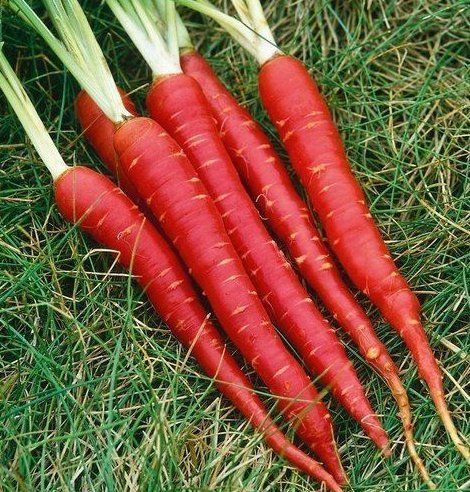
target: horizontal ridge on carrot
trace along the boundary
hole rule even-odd
[[[231,0],[243,22],[219,12],[208,1],[178,0],[182,4],[212,17],[224,27],[247,49],[253,54],[260,66],[259,81],[260,97],[286,148],[293,166],[299,176],[320,219],[333,251],[356,286],[367,295],[380,310],[384,317],[403,339],[413,356],[420,376],[427,384],[439,415],[450,437],[463,456],[470,462],[470,452],[458,434],[445,401],[442,375],[432,351],[421,321],[420,304],[396,266],[369,211],[364,194],[352,172],[337,128],[318,88],[305,67],[299,60],[283,54],[277,46],[258,0]]]
[[[221,392],[227,396],[256,429],[262,432],[269,445],[300,469],[325,483],[332,491],[340,492],[340,487],[321,466],[290,443],[270,418],[247,379],[225,347],[223,340],[200,303],[188,277],[179,261],[165,241],[129,198],[107,178],[86,167],[70,167],[66,165],[43,125],[32,104],[6,59],[0,50],[0,85],[53,178],[56,203],[61,214],[68,220],[76,224],[101,244],[119,252],[118,261],[136,277],[156,309],[163,317],[173,333],[194,355],[208,375],[213,378]]]
[[[285,347],[276,332],[228,236],[219,213],[193,167],[181,149],[157,123],[149,118],[133,117],[123,106],[120,95],[86,19],[76,0],[45,0],[46,5],[65,45],[58,41],[35,15],[27,19],[40,33],[103,112],[116,126],[114,145],[121,168],[159,221],[164,233],[170,238],[195,279],[203,289],[221,325],[278,400],[280,409],[295,424],[297,434],[317,453],[339,481],[345,480],[333,436],[330,416],[307,374]],[[169,73],[174,69],[170,64]]]
[[[166,26],[168,32],[161,32],[154,21],[154,32],[144,41],[152,21],[153,10],[143,2],[137,2],[140,7],[138,12],[130,4],[108,1],[152,67],[154,82],[147,95],[147,106],[152,117],[167,130],[188,156],[202,182],[208,190],[220,213],[229,236],[272,320],[288,338],[312,372],[320,376],[323,383],[331,388],[334,395],[379,447],[387,451],[388,439],[372,409],[343,347],[330,327],[315,306],[297,277],[268,232],[244,187],[221,141],[206,99],[197,82],[192,78],[182,73],[169,73],[167,65],[160,55],[166,51],[165,60],[171,60],[172,71],[179,63],[178,49],[171,51],[171,25]],[[160,22],[176,12],[162,11]],[[168,42],[157,43],[158,34]],[[152,51],[159,55],[150,58]],[[172,27],[177,32],[177,24]]]

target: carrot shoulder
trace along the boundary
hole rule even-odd
[[[85,137],[91,145],[102,161],[111,172],[116,179],[119,186],[131,199],[141,207],[142,203],[135,188],[130,181],[124,174],[120,168],[113,145],[113,138],[115,130],[115,126],[113,122],[109,120],[92,99],[84,90],[81,90],[75,98],[75,112]],[[137,116],[137,111],[133,102],[125,93],[122,89],[118,89],[125,107],[132,114]]]

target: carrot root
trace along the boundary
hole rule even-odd
[[[231,242],[218,211],[192,165],[182,150],[156,122],[148,118],[133,118],[121,126],[114,135],[114,144],[121,166],[159,221],[162,228],[179,252],[183,260],[192,271],[193,276],[205,292],[210,303],[221,324],[229,336],[274,395],[279,396],[279,407],[288,418],[297,421],[300,416],[299,436],[312,447],[321,439],[323,446],[329,447],[331,451],[320,457],[330,471],[341,470],[337,475],[341,479],[343,474],[336,453],[336,446],[332,436],[332,426],[325,404],[318,400],[318,394],[304,370],[286,348],[272,325],[259,297],[254,296],[255,290]]]
[[[302,63],[294,58],[280,55],[265,63],[261,68],[259,76],[259,88],[261,99],[287,150],[292,164],[307,191],[313,206],[318,215],[332,249],[354,283],[380,310],[384,317],[403,339],[411,352],[418,368],[420,377],[426,382],[439,414],[445,427],[460,453],[469,461],[469,451],[458,435],[444,400],[441,374],[426,334],[419,320],[420,306],[418,300],[397,268],[366,203],[366,198],[349,164],[340,135],[319,89]]]
[[[453,442],[456,448],[470,465],[470,452],[468,447],[460,437],[454,424],[452,418],[445,401],[444,393],[441,391],[433,391],[431,388],[431,395],[435,404],[437,411],[446,430],[450,438]]]
[[[118,260],[120,264],[131,271],[145,291],[152,304],[165,321],[173,334],[187,348],[209,377],[213,378],[217,387],[264,437],[272,449],[301,470],[318,480],[323,481],[333,492],[341,490],[332,477],[314,460],[292,444],[275,424],[269,416],[249,381],[225,347],[224,340],[209,319],[181,263],[165,240],[144,217],[135,205],[107,178],[88,168],[77,166],[62,173],[55,183],[54,188],[57,206],[64,218],[76,224],[98,242],[119,253]]]
[[[422,479],[431,490],[436,489],[436,485],[431,479],[427,470],[422,460],[417,452],[414,439],[410,403],[406,391],[397,375],[393,373],[389,373],[386,377],[387,382],[396,401],[399,409],[399,412],[403,425],[405,440],[409,455],[413,462]]]

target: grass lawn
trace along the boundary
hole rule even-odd
[[[172,337],[132,279],[116,265],[115,258],[62,219],[54,204],[51,178],[26,139],[23,130],[2,96],[0,107],[0,491],[56,490],[109,491],[139,490],[308,491],[318,487],[271,452]],[[468,96],[468,4],[462,0],[347,1],[317,0],[269,1],[268,17],[280,45],[306,63],[322,87],[341,130],[352,165],[367,194],[374,215],[400,267],[422,301],[426,329],[444,374],[449,405],[461,434],[470,436],[468,300],[469,213]],[[341,454],[354,491],[408,491],[425,490],[407,455],[395,403],[383,381],[368,367],[343,332],[338,331],[392,440],[393,458],[383,459],[355,422],[327,395]],[[77,85],[49,49],[22,23],[4,10],[1,28],[6,52],[66,160],[105,169],[81,137],[72,107]],[[359,297],[399,367],[411,399],[418,450],[440,491],[453,491],[470,486],[468,468],[449,441],[405,347],[363,296]],[[211,22],[189,14],[191,35],[226,83],[262,123],[285,156],[258,99],[255,62]],[[82,2],[118,81],[142,107],[150,71],[107,8],[94,0]],[[274,412],[274,403],[259,380],[253,379],[263,399]]]

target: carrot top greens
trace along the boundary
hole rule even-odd
[[[40,34],[54,52],[71,72],[82,87],[95,101],[107,116],[114,122],[118,123],[131,116],[124,106],[118,91],[113,77],[106,62],[105,57],[83,12],[77,0],[43,0],[59,37],[56,37],[25,0],[9,0],[10,7],[18,13],[32,27]]]
[[[47,131],[42,121],[14,71],[5,56],[2,49],[4,45],[0,44],[0,89],[5,95],[11,106],[24,128],[33,145],[54,179],[61,175],[68,168]]]
[[[155,76],[178,73],[182,71],[179,62],[179,41],[190,45],[189,37],[185,42],[185,30],[183,24],[177,21],[174,1],[170,0],[159,0],[158,3],[151,0],[105,0],[151,69]]]
[[[240,20],[225,13],[218,9],[207,0],[175,0],[180,4],[213,18],[217,22],[242,46],[255,57],[260,65],[282,51],[277,46],[270,28],[266,20],[262,7],[258,0],[231,0],[240,18]]]

